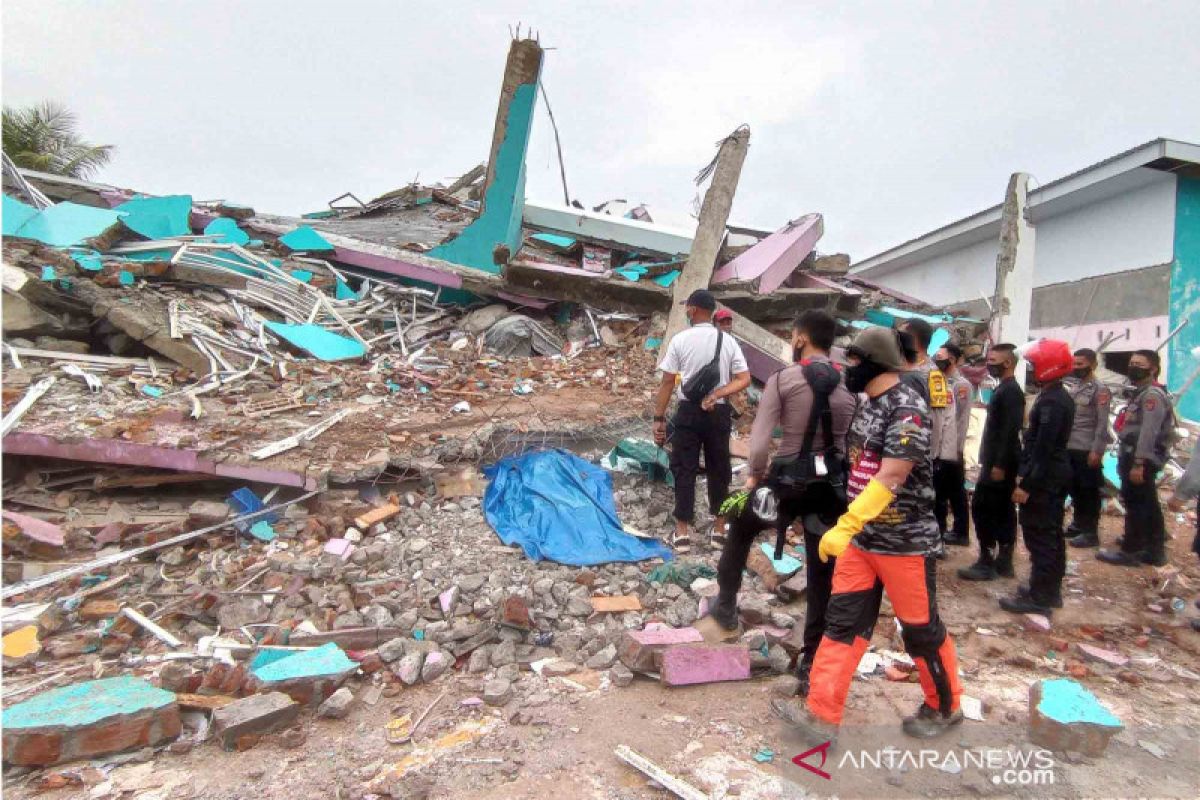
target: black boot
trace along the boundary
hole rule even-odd
[[[999,604],[1002,609],[1011,613],[1034,613],[1049,617],[1053,614],[1051,604],[1038,602],[1030,595],[1021,595],[1019,592],[1017,596],[1000,598]]]
[[[1049,600],[1048,605],[1053,608],[1060,609],[1063,607],[1063,603],[1061,591],[1051,596]],[[1017,597],[1026,598],[1030,597],[1031,591],[1030,587],[1026,584],[1021,584],[1017,590]]]
[[[810,674],[812,662],[801,658],[797,668],[797,677],[798,681],[797,696],[807,698],[810,686]]]
[[[990,581],[998,578],[994,565],[994,558],[990,548],[981,547],[979,559],[970,568],[962,568],[957,571],[959,578],[970,581]]]
[[[1139,553],[1127,553],[1123,550],[1101,550],[1096,554],[1096,558],[1102,562],[1114,565],[1132,567],[1138,567],[1143,566],[1144,562],[1142,561]]]
[[[917,738],[936,738],[948,732],[952,727],[961,723],[964,717],[961,709],[944,715],[937,710],[923,703],[917,713],[904,719],[902,727],[905,734]]]
[[[1000,544],[999,551],[995,563],[995,571],[999,577],[1010,578],[1015,577],[1013,566],[1013,562],[1014,544]]]
[[[1078,548],[1090,548],[1099,547],[1099,543],[1098,535],[1094,532],[1089,533],[1085,532],[1081,532],[1069,540],[1069,544],[1073,547]]]
[[[1139,558],[1142,564],[1160,567],[1167,565],[1169,563],[1166,555],[1162,552],[1154,554],[1148,551],[1140,554]]]
[[[739,624],[739,619],[736,595],[719,594],[717,598],[709,610],[709,615],[723,628],[728,631],[738,630]]]
[[[944,544],[948,546],[969,546],[970,540],[969,535],[965,533],[959,534],[951,534],[944,537]]]

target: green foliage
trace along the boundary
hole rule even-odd
[[[115,148],[111,145],[94,145],[81,139],[77,133],[77,117],[65,107],[50,102],[21,108],[4,107],[2,131],[4,151],[18,167],[76,178],[88,178],[110,160]]]

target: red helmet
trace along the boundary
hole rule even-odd
[[[1050,339],[1039,339],[1023,348],[1022,356],[1032,365],[1034,378],[1038,383],[1051,381],[1064,377],[1073,370],[1073,354],[1069,346],[1065,341]]]

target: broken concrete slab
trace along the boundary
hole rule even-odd
[[[246,735],[259,735],[275,732],[292,724],[299,715],[301,705],[281,691],[254,695],[240,699],[213,712],[213,724],[215,732],[226,750],[234,750],[239,737]]]
[[[659,671],[663,683],[670,686],[678,686],[727,681],[747,680],[750,676],[750,657],[748,648],[738,644],[686,644],[669,647],[662,652]]]
[[[808,214],[789,222],[777,231],[745,251],[716,271],[712,277],[712,284],[737,282],[750,284],[758,294],[769,294],[779,288],[809,254],[823,234],[823,217],[819,214]]]
[[[118,752],[133,748],[150,747],[175,738],[181,732],[181,721],[174,693],[157,688],[142,679],[125,676],[85,682],[53,689],[2,710],[4,763],[22,766],[43,766]]]
[[[252,664],[251,673],[257,685],[270,690],[285,693],[297,702],[309,706],[318,705],[335,691],[346,678],[358,668],[358,663],[348,658],[336,643],[331,642],[311,650],[295,652],[289,651],[276,652],[262,651]]]
[[[61,527],[47,521],[25,514],[6,510],[2,512],[3,522],[3,542],[6,553],[13,552],[49,559],[61,557],[65,552],[65,533]]]
[[[1075,681],[1066,678],[1038,681],[1029,687],[1029,735],[1033,743],[1052,750],[1080,752],[1092,758],[1102,755],[1110,739],[1124,727],[1120,720],[1104,707],[1094,695]]]

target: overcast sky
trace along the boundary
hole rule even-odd
[[[1160,135],[1200,142],[1200,2],[1060,2],[838,3],[636,2],[416,3],[360,0],[200,2],[6,0],[3,4],[3,101],[8,106],[53,99],[77,111],[85,137],[119,149],[98,180],[151,192],[237,200],[274,213],[312,212],[347,190],[365,200],[412,180],[448,181],[487,156],[511,25],[533,26],[548,49],[542,76],[561,132],[571,195],[590,206],[615,197],[647,203],[661,220],[685,221],[696,193],[692,177],[713,155],[714,142],[745,121],[753,135],[731,217],[736,223],[773,228],[808,211],[825,214],[823,252],[848,251],[857,260],[1001,200],[1009,173],[1026,170],[1044,183]],[[553,139],[545,107],[539,103],[528,158],[528,197],[553,201],[562,199]]]

